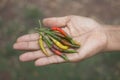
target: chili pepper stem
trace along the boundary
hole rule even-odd
[[[38,21],[41,29],[42,25],[40,20],[39,19]]]

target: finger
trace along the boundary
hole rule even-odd
[[[52,55],[54,56],[40,58],[39,59],[35,61],[35,65],[38,66],[44,66],[50,64],[61,63],[66,62],[64,59],[59,56],[55,55]],[[78,54],[76,53],[72,54],[68,54],[66,55],[70,61],[71,62],[75,61],[76,59],[80,58]]]
[[[14,44],[13,47],[14,49],[21,50],[38,50],[39,48],[38,41],[32,41],[30,42],[19,42]]]
[[[62,26],[66,26],[66,25],[69,21],[70,20],[70,16],[66,16],[64,17],[59,17],[47,18],[43,20],[43,24],[46,26],[52,27],[50,26],[56,26],[61,27]]]
[[[50,64],[63,62],[65,61],[60,57],[56,55],[52,55],[54,56],[41,58],[35,61],[35,65],[38,66],[44,66]]]
[[[39,34],[37,33],[33,33],[35,34],[30,34],[24,35],[18,38],[17,41],[18,42],[19,42],[32,41],[40,39],[39,38]]]
[[[46,57],[46,55],[40,50],[36,51],[27,52],[19,56],[21,57],[19,57],[20,61],[26,62],[24,61],[30,61],[40,58]],[[46,49],[50,56],[53,54],[49,49]]]

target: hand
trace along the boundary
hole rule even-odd
[[[50,27],[51,26],[59,26],[63,27],[64,30],[76,40],[81,43],[81,48],[77,51],[80,53],[71,54],[67,54],[67,56],[71,62],[75,62],[80,61],[84,59],[86,59],[102,51],[106,48],[107,42],[107,38],[105,33],[103,29],[100,24],[93,20],[89,18],[77,16],[65,16],[65,17],[47,18],[43,20],[43,24]],[[38,44],[39,34],[35,33],[36,34],[29,34],[22,36],[16,40],[18,41],[13,45],[14,49],[21,50],[27,50],[29,51],[25,53],[20,56],[20,60],[23,61],[30,61],[35,60],[35,65],[37,66],[41,66],[50,64],[57,63],[65,62],[62,58],[50,52],[51,57],[46,57],[41,51]]]

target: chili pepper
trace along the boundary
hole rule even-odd
[[[70,60],[66,57],[68,56],[66,56],[59,51],[53,48],[51,48],[51,51],[55,53],[56,55],[61,56],[64,60],[68,61]]]
[[[60,51],[60,52],[69,53],[77,53],[77,51],[72,49],[63,50],[54,45],[52,47]]]
[[[61,34],[56,32],[56,35],[69,41],[70,43],[75,44],[72,38],[68,35],[64,36],[65,35],[61,35]]]
[[[42,41],[42,36],[40,34],[39,45],[42,51],[46,56],[50,56],[47,51],[44,47],[43,40]]]
[[[61,49],[66,50],[70,47],[64,45],[57,40],[51,37],[50,38],[56,45],[57,46]]]
[[[65,45],[72,47],[76,47],[75,46],[71,44],[64,39],[62,39],[61,42]]]
[[[57,31],[54,31],[54,34],[62,38],[65,38],[65,36],[61,34]]]
[[[80,47],[80,43],[79,43],[71,38],[72,37],[67,36],[69,37],[64,38],[66,39],[73,45],[75,45],[79,47]]]
[[[63,50],[60,52],[69,53],[79,53],[77,51],[72,49],[67,49],[69,50]]]
[[[61,38],[55,35],[54,33],[46,32],[47,34],[56,39],[59,41],[61,41]]]
[[[71,44],[65,40],[63,38],[61,41],[64,45],[71,46]]]
[[[57,55],[62,57],[64,60],[68,61],[69,59],[59,51],[53,47],[53,46],[49,39],[46,39],[48,38],[44,36],[43,38],[50,50]]]
[[[47,40],[45,36],[43,36],[43,40],[44,40],[48,47],[49,48],[53,47],[51,46],[52,44]]]
[[[64,36],[69,40],[72,44],[81,45],[77,43],[79,42],[73,41],[73,39],[69,36],[68,35],[65,31],[58,27],[52,27],[51,29],[55,31],[57,31],[62,34],[61,36],[59,33],[58,35],[57,33],[58,36],[62,37],[64,37]],[[65,35],[63,36],[62,35]]]
[[[62,34],[62,35],[67,36],[67,33],[65,31],[58,27],[54,26],[50,28],[54,31],[57,31]]]

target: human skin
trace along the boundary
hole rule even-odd
[[[64,30],[76,40],[79,42],[80,42],[81,46],[78,50],[78,53],[70,54],[66,54],[70,61],[71,62],[78,62],[93,56],[100,53],[100,52],[113,51],[119,51],[120,49],[120,28],[119,26],[117,27],[112,26],[108,27],[104,25],[102,25],[98,23],[92,19],[85,17],[71,15],[71,16],[60,17],[46,18],[43,20],[43,24],[48,27],[54,26],[58,26],[62,28]],[[24,62],[27,61],[35,61],[35,65],[38,66],[42,66],[50,64],[66,62],[60,57],[56,55],[55,55],[47,49],[49,53],[52,56],[47,57],[42,53],[39,47],[38,43],[39,35],[38,33],[33,33],[35,34],[30,34],[24,35],[18,38],[16,42],[13,46],[14,49],[19,50],[28,51],[20,55],[19,59]]]

